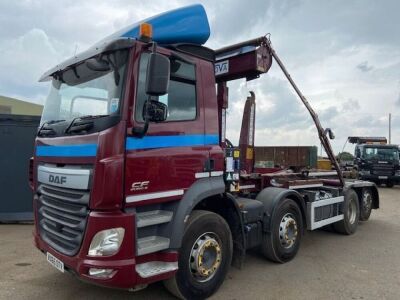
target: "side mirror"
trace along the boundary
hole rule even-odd
[[[151,96],[160,96],[165,94],[168,92],[170,73],[170,63],[169,59],[165,56],[157,53],[151,53],[148,63],[147,69],[147,73],[145,89],[146,93]]]
[[[146,120],[146,119],[150,122],[162,122],[166,120],[167,118],[167,111],[168,113],[167,105],[161,102],[154,100],[147,100],[143,106],[143,110],[142,115],[143,113],[143,119]],[[147,119],[146,117],[147,114]]]

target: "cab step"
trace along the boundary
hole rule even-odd
[[[152,210],[154,211],[149,211],[145,212],[137,213],[137,227],[139,228],[165,223],[167,223],[171,221],[173,216],[173,212],[172,211],[160,210]]]
[[[159,236],[148,236],[150,237],[139,238],[137,241],[137,255],[143,255],[156,252],[167,249],[169,248],[170,240],[171,239]]]
[[[136,265],[136,272],[143,278],[147,278],[169,272],[174,271],[178,269],[178,262],[172,262],[154,261],[150,261],[152,262],[148,262]]]

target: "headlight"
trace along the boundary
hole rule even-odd
[[[98,232],[92,239],[88,253],[89,256],[108,256],[113,255],[117,253],[122,243],[124,237],[125,229],[123,228],[113,228]]]

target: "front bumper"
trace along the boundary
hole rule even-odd
[[[400,183],[400,176],[393,175],[391,176],[382,175],[374,174],[368,174],[366,175],[360,175],[360,179],[375,182],[387,182],[389,181],[395,183]]]
[[[135,286],[140,279],[135,271],[135,267],[136,261],[134,247],[134,215],[120,212],[104,213],[91,212],[89,216],[85,234],[79,252],[74,256],[67,256],[51,248],[40,236],[36,227],[33,233],[35,246],[44,253],[50,253],[63,262],[66,270],[79,277],[80,279],[104,286],[127,289]],[[118,252],[114,255],[107,257],[91,257],[87,255],[91,241],[95,234],[103,229],[121,227],[125,228],[125,234],[124,239]],[[108,269],[116,270],[111,278],[99,278],[89,275],[89,268]]]
[[[133,289],[136,287],[141,287],[153,282],[164,280],[173,276],[177,270],[167,272],[149,277],[143,278],[136,271],[136,266],[150,262],[177,262],[178,258],[178,251],[167,251],[149,254],[136,257],[135,218],[135,213],[125,213],[120,211],[110,212],[95,212],[91,211],[89,215],[83,240],[80,248],[78,252],[75,256],[69,256],[61,253],[55,250],[44,241],[40,236],[37,223],[38,218],[35,215],[35,228],[33,232],[35,246],[45,254],[48,252],[64,263],[64,269],[78,277],[80,279],[95,284],[113,288],[128,289]],[[117,227],[121,227],[125,229],[124,239],[117,253],[108,257],[91,257],[87,255],[92,240],[96,233],[103,230]],[[111,278],[100,278],[89,275],[89,268],[104,269],[111,269],[115,270]]]

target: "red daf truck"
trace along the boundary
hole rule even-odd
[[[125,29],[102,41],[90,49],[58,65],[44,74],[41,80],[51,80],[50,92],[45,104],[35,144],[35,152],[30,169],[35,219],[34,244],[60,272],[69,272],[88,282],[110,287],[137,290],[157,281],[163,281],[170,292],[183,299],[203,299],[215,293],[222,283],[231,264],[240,266],[248,249],[257,248],[270,260],[283,264],[296,256],[304,232],[330,225],[337,231],[348,235],[355,232],[359,221],[368,220],[372,208],[379,208],[378,190],[373,183],[358,181],[344,182],[328,141],[331,131],[323,128],[306,100],[290,77],[267,38],[263,37],[215,50],[203,46],[210,34],[208,21],[203,6],[193,5],[160,15]],[[315,121],[321,142],[338,171],[338,180],[315,178],[306,173],[297,173],[273,175],[254,172],[255,94],[251,94],[246,102],[241,138],[237,148],[225,138],[225,117],[228,106],[228,82],[239,78],[255,79],[269,70],[273,57],[282,69]]]

